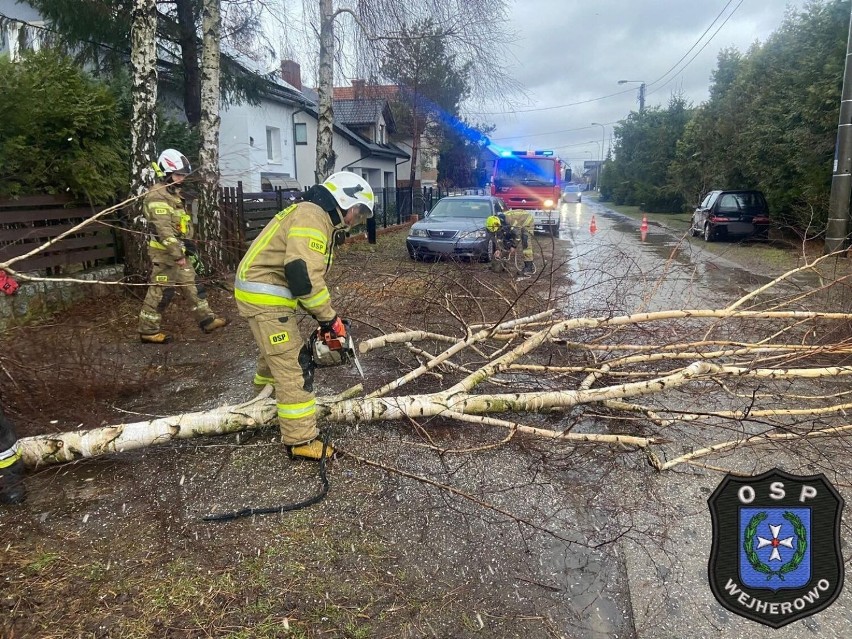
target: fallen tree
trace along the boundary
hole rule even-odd
[[[374,421],[447,419],[493,427],[574,444],[628,447],[646,451],[652,466],[662,471],[720,450],[781,439],[844,434],[849,427],[835,426],[818,431],[744,437],[712,445],[663,463],[650,447],[667,442],[667,437],[621,432],[602,433],[559,431],[524,424],[505,418],[505,414],[563,412],[585,405],[602,405],[616,411],[639,412],[660,426],[695,420],[840,414],[850,406],[847,402],[805,409],[774,405],[766,409],[753,405],[747,410],[698,413],[641,405],[625,401],[725,379],[780,380],[834,378],[852,374],[852,366],[785,366],[788,357],[847,355],[848,345],[821,346],[798,343],[722,342],[730,347],[721,349],[719,340],[695,341],[649,353],[647,345],[623,344],[606,346],[594,340],[585,342],[567,340],[574,331],[591,329],[609,331],[614,328],[680,320],[710,320],[770,322],[772,334],[778,334],[776,323],[852,321],[852,314],[799,311],[746,311],[737,304],[725,309],[676,310],[611,317],[556,319],[551,311],[472,330],[461,338],[421,331],[396,332],[365,341],[359,346],[362,353],[401,344],[411,349],[416,341],[451,344],[434,357],[418,350],[425,363],[364,396],[355,396],[360,387],[337,397],[318,397],[319,416],[324,422],[354,424]],[[41,435],[20,440],[18,445],[27,466],[60,463],[193,437],[226,434],[269,426],[275,422],[276,410],[270,389],[248,403],[137,422],[63,433]],[[465,375],[450,387],[434,393],[388,396],[388,393],[448,363],[453,371]],[[535,356],[540,348],[557,348],[564,357],[625,351],[631,353],[600,363],[574,367],[519,363],[522,358]],[[450,359],[470,350],[492,353],[487,362],[473,369]],[[574,389],[560,386],[558,380],[569,370],[586,374]],[[487,382],[502,382],[498,387],[527,388],[516,392],[473,392]],[[593,388],[594,383],[617,374],[638,379]],[[651,364],[666,363],[672,367],[662,373]],[[532,371],[536,382],[518,381],[518,376],[529,378]],[[736,359],[749,357],[747,364]]]

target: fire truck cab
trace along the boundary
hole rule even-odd
[[[495,160],[491,183],[491,194],[502,199],[509,209],[517,209],[528,210],[534,213],[536,230],[547,232],[554,236],[558,235],[560,223],[560,200],[563,182],[566,180],[565,167],[562,162],[552,151],[544,150],[535,151],[503,151]]]

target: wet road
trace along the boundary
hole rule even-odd
[[[852,625],[852,598],[846,591],[830,609],[775,631],[727,612],[713,598],[706,575],[711,543],[711,522],[706,500],[725,475],[686,467],[681,472],[648,473],[646,468],[627,464],[618,471],[600,478],[595,489],[594,507],[583,509],[578,499],[577,522],[585,518],[596,520],[595,529],[624,532],[624,538],[598,552],[572,549],[563,573],[578,612],[583,609],[582,637],[693,638],[788,638],[845,636]],[[559,242],[564,243],[573,285],[567,304],[571,316],[615,315],[668,309],[721,308],[772,279],[750,272],[717,253],[705,250],[701,238],[682,237],[663,227],[651,224],[645,232],[637,221],[617,213],[596,202],[563,205]],[[807,464],[794,449],[779,451],[764,459],[753,459],[754,452],[744,448],[724,461],[726,467],[743,468],[760,465],[754,472],[761,472],[775,465],[805,475],[822,469]],[[700,439],[714,436],[696,426],[683,426],[674,439],[689,433]],[[797,287],[809,284],[805,273],[786,286]],[[619,595],[627,591],[627,602]]]
[[[644,232],[637,221],[614,212],[595,202],[585,201],[581,203],[563,204],[559,240],[566,242],[570,257],[569,268],[574,282],[569,309],[572,315],[622,314],[680,308],[717,308],[722,302],[734,300],[756,287],[769,281],[767,277],[752,274],[725,258],[701,248],[702,240],[676,236],[669,230],[653,224]],[[595,229],[592,233],[592,219]]]

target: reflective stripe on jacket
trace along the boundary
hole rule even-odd
[[[235,299],[255,306],[273,306],[295,308],[300,306],[320,321],[332,320],[336,314],[330,303],[330,294],[324,279],[333,257],[333,238],[334,228],[327,212],[311,202],[302,202],[292,205],[277,214],[267,225],[253,242],[238,267],[235,282]],[[285,266],[300,259],[304,264],[310,290],[302,295],[294,295],[285,273]]]
[[[177,192],[171,189],[164,183],[158,183],[147,192],[143,199],[143,210],[145,217],[152,229],[154,237],[149,240],[149,247],[156,252],[161,251],[170,258],[176,260],[184,258],[184,250],[182,240],[192,237],[192,227],[191,216],[185,211],[183,201]]]

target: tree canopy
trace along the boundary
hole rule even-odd
[[[824,228],[832,174],[832,165],[845,60],[850,8],[848,0],[813,0],[797,11],[790,9],[781,27],[762,44],[756,43],[745,54],[731,48],[721,51],[712,77],[708,100],[696,108],[672,112],[672,102],[667,109],[649,109],[643,114],[633,113],[615,128],[614,159],[607,163],[602,178],[602,195],[617,202],[635,204],[646,202],[660,210],[678,211],[695,205],[707,190],[729,188],[757,188],[765,192],[775,221],[818,233]]]

